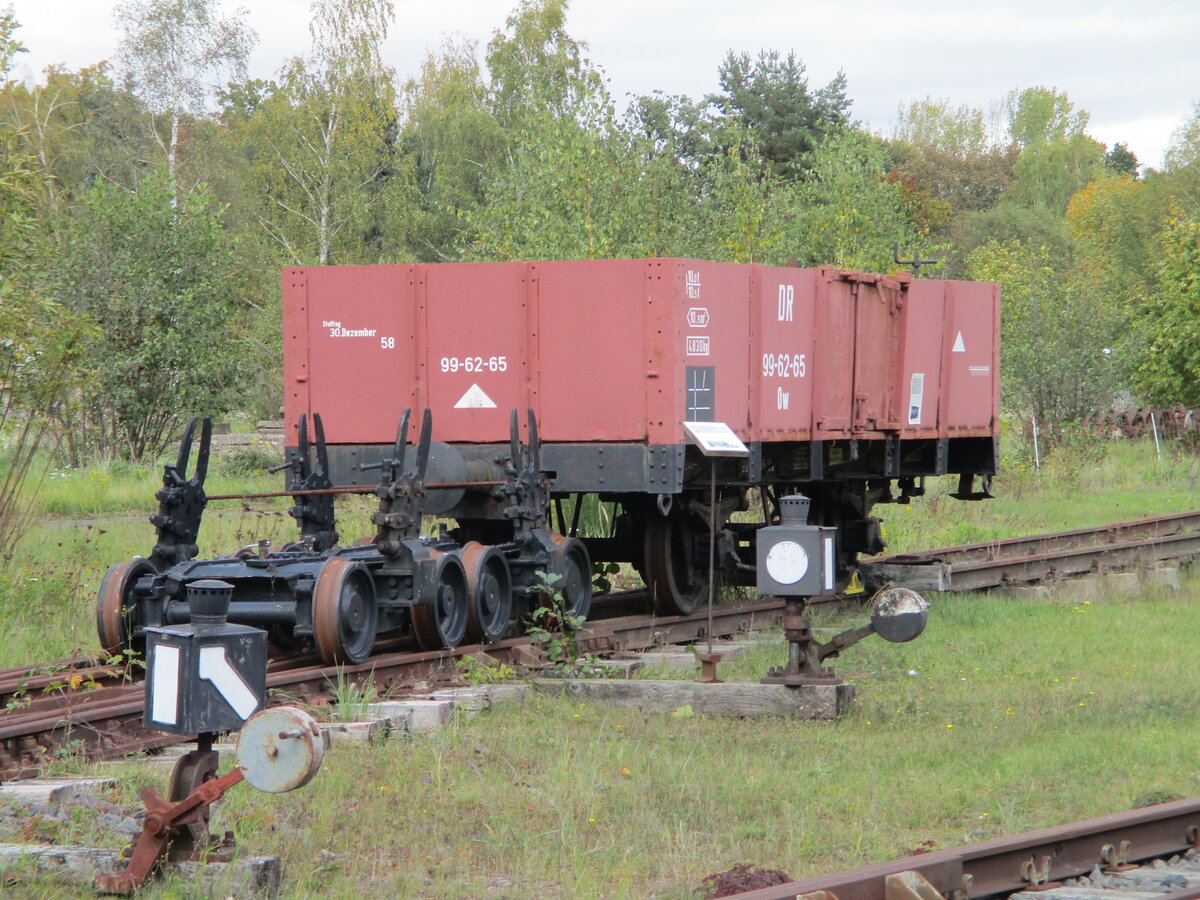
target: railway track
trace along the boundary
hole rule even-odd
[[[1096,527],[934,549],[916,553],[862,559],[860,569],[868,586],[897,585],[915,590],[966,591],[1044,582],[1093,573],[1116,571],[1192,557],[1200,553],[1200,510]]]
[[[182,742],[188,739],[142,728],[144,688],[136,672],[95,665],[88,660],[74,659],[48,665],[0,672],[0,685],[8,685],[7,711],[0,715],[0,780],[36,777],[47,759],[70,754],[109,759]],[[312,654],[273,661],[267,673],[267,689],[276,697],[318,705],[329,701],[340,678],[370,681],[379,696],[402,696],[418,683],[446,683],[458,678],[457,659],[484,650],[499,661],[515,660],[531,646],[526,638],[512,638],[485,646],[463,646],[451,651],[418,651],[406,639],[380,645],[383,651],[358,665],[330,666],[317,662]],[[708,636],[708,611],[668,618],[622,614],[630,604],[645,600],[641,592],[627,592],[610,599],[608,607],[611,617],[590,622],[577,643],[581,652],[598,653],[649,648],[656,645],[694,641]],[[731,634],[782,620],[783,601],[766,599],[717,606],[712,616],[713,635]]]
[[[1151,806],[1080,822],[954,848],[923,853],[836,874],[795,881],[732,895],[742,900],[932,900],[997,900],[1015,896],[1027,900],[1142,900],[1155,896],[1169,900],[1198,900],[1200,890],[1200,798]]]
[[[102,760],[179,742],[179,738],[141,728],[143,689],[137,667],[110,665],[89,658],[77,657],[0,672],[0,781],[36,775],[47,758],[75,753]],[[1200,510],[1105,526],[966,545],[867,560],[862,564],[869,585],[896,584],[919,590],[963,591],[1057,579],[1086,572],[1109,571],[1200,554]],[[268,687],[276,694],[320,704],[329,698],[340,674],[372,678],[377,693],[399,695],[417,682],[449,682],[457,676],[456,660],[485,648],[467,645],[452,651],[417,651],[406,638],[379,643],[379,652],[359,665],[336,667],[322,665],[313,653],[274,660],[268,673]],[[647,648],[662,643],[693,641],[707,634],[707,611],[669,618],[630,614],[645,603],[644,591],[627,591],[596,600],[595,614],[608,617],[592,620],[578,642],[581,652],[598,653]],[[784,602],[770,599],[718,606],[714,613],[713,634],[732,634],[755,623],[779,621]],[[502,661],[516,659],[530,643],[522,637],[487,645],[486,653]]]

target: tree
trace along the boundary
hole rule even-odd
[[[315,0],[312,24],[313,51],[308,59],[295,58],[285,67],[275,90],[255,108],[247,128],[246,152],[254,158],[253,178],[262,198],[258,221],[291,264],[377,261],[407,255],[412,212],[416,208],[410,163],[399,150],[394,72],[381,61],[380,48],[394,16],[390,0]]]
[[[1090,413],[1110,407],[1122,374],[1122,317],[1118,306],[1094,292],[1072,270],[1065,270],[1051,250],[1028,243],[990,241],[974,250],[967,261],[967,274],[971,279],[999,282],[1002,291],[1001,376],[1002,402],[1010,409],[1058,422],[1077,420]]]
[[[0,78],[6,78],[11,70],[13,62],[17,54],[27,52],[27,49],[22,42],[14,38],[14,34],[20,26],[11,5],[0,12]]]
[[[948,99],[937,99],[927,96],[924,100],[914,101],[898,109],[898,122],[893,134],[893,139],[913,146],[923,151],[963,159],[987,153],[993,145],[989,138],[985,116],[982,110],[964,105],[952,108]]]
[[[573,120],[546,114],[538,128],[531,128],[510,162],[485,184],[485,202],[466,217],[474,236],[471,257],[479,259],[566,259],[684,255],[700,229],[693,228],[691,192],[674,160],[647,154],[644,138],[626,133],[612,123],[590,130]]]
[[[706,98],[723,121],[735,122],[752,136],[764,159],[779,174],[804,168],[806,156],[828,135],[847,125],[850,102],[846,96],[846,78],[840,71],[827,85],[813,92],[809,87],[804,64],[790,52],[785,56],[778,51],[762,51],[755,60],[747,53],[728,53],[719,69],[720,92]]]
[[[1118,175],[1127,175],[1136,179],[1140,167],[1136,155],[1129,150],[1127,144],[1121,142],[1116,144],[1104,155],[1104,167],[1108,172]]]
[[[888,159],[880,141],[859,132],[848,130],[824,141],[810,156],[810,170],[799,189],[791,233],[792,255],[805,265],[831,265],[873,271],[886,271],[894,266],[892,254],[893,241],[910,250],[917,246],[919,238],[906,211],[903,194],[898,184],[888,178]]]
[[[1097,288],[1128,310],[1135,308],[1144,296],[1155,275],[1155,261],[1158,255],[1154,237],[1160,226],[1154,206],[1148,202],[1146,185],[1129,174],[1119,175],[1105,173],[1075,194],[1069,203],[1066,215],[1075,250],[1076,265]]]
[[[1174,204],[1184,216],[1193,221],[1200,217],[1200,101],[1196,101],[1190,115],[1173,134],[1166,154],[1164,171],[1160,173],[1158,191],[1167,195],[1169,204]]]
[[[488,105],[488,92],[479,67],[475,44],[445,42],[439,53],[426,55],[419,76],[407,82],[402,93],[405,122],[402,132],[403,150],[413,157],[423,216],[415,223],[416,256],[420,261],[443,261],[456,258],[463,248],[462,215],[475,209],[484,201],[484,183],[503,163],[507,139]]]
[[[1063,213],[1071,196],[1099,173],[1104,157],[1104,147],[1086,135],[1085,130],[1090,117],[1086,111],[1076,109],[1066,94],[1040,86],[1009,94],[1010,135],[1021,151],[1014,166],[1015,181],[1005,198],[1025,207],[1046,209],[1058,215]]]
[[[1143,342],[1134,369],[1134,383],[1148,402],[1165,406],[1180,404],[1190,406],[1200,405],[1200,221],[1186,219],[1177,207],[1160,237],[1161,252],[1156,288],[1150,300],[1138,310],[1138,334]]]
[[[160,453],[181,416],[224,412],[237,387],[239,344],[226,329],[231,309],[225,278],[233,266],[230,241],[220,224],[221,210],[202,184],[176,204],[164,167],[143,180],[135,192],[99,181],[79,205],[54,273],[54,291],[74,315],[97,326],[82,350],[79,406],[60,411],[62,430],[73,439],[73,462],[92,450],[137,460]]]
[[[257,41],[257,34],[240,20],[247,14],[238,9],[232,18],[221,18],[218,13],[219,0],[123,0],[114,11],[117,24],[125,32],[118,51],[143,100],[152,113],[165,116],[169,124],[169,136],[163,139],[155,127],[154,135],[164,147],[173,192],[182,116],[202,114],[214,88],[214,78],[228,72],[233,79],[244,79],[247,58]]]
[[[587,45],[570,37],[564,28],[570,0],[522,0],[507,18],[504,32],[496,30],[487,47],[486,62],[490,77],[492,110],[499,122],[507,129],[520,130],[531,117],[540,119],[543,114],[556,118],[603,115],[611,105],[600,73],[585,56]]]

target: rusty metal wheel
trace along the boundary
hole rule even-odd
[[[508,629],[513,613],[513,603],[511,573],[506,558],[500,550],[475,542],[468,542],[459,553],[465,571],[469,597],[468,620],[464,637],[464,643],[492,643],[502,638]]]
[[[96,606],[97,631],[101,646],[109,657],[121,655],[127,650],[140,650],[144,643],[143,639],[134,637],[134,629],[139,619],[134,591],[137,581],[145,575],[154,575],[156,570],[146,559],[137,558],[132,561],[111,566],[102,579]]]
[[[468,623],[470,602],[466,573],[462,563],[456,554],[445,554],[439,561],[436,587],[432,601],[415,605],[412,609],[413,632],[423,650],[453,649],[463,642]]]
[[[655,611],[663,615],[688,615],[701,606],[707,595],[707,552],[700,546],[699,539],[707,536],[707,530],[698,524],[699,520],[682,509],[677,502],[666,517],[651,509],[646,515],[643,550],[644,554],[643,578],[653,597]]]
[[[378,619],[374,585],[367,568],[361,563],[335,556],[322,566],[313,595],[313,625],[317,648],[323,660],[331,664],[345,663],[356,664],[368,657],[374,645]]]

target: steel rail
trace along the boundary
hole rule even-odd
[[[81,751],[91,758],[113,758],[141,749],[183,742],[186,738],[143,729],[144,683],[130,683],[93,690],[55,693],[36,708],[17,709],[0,716],[0,781],[35,774],[47,753]],[[514,662],[529,642],[527,638],[512,638],[488,645],[468,645],[449,650],[412,652],[384,647],[384,651],[354,666],[304,665],[293,660],[272,667],[267,676],[267,688],[278,701],[318,703],[331,698],[339,678],[358,676],[370,678],[378,692],[398,694],[411,689],[417,681],[448,682],[457,679],[457,659],[483,651],[497,660]],[[577,643],[581,652],[607,652],[703,639],[708,633],[707,609],[683,617],[623,616],[590,622]],[[730,634],[743,631],[755,624],[774,624],[781,620],[784,602],[775,598],[720,605],[713,610],[714,634]]]
[[[1197,847],[1200,836],[1200,797],[1133,810],[964,846],[901,858],[831,875],[820,876],[733,895],[742,900],[792,900],[825,891],[834,896],[823,900],[886,900],[886,876],[913,871],[924,877],[943,897],[958,900],[982,900],[1089,873],[1096,867],[1104,868],[1113,862],[1113,848],[1123,848],[1123,860],[1134,863],[1171,856]]]
[[[1200,512],[1194,511],[1097,527],[935,549],[921,552],[863,559],[859,566],[868,585],[896,584],[918,590],[967,591],[1057,579],[1191,557],[1200,554]]]

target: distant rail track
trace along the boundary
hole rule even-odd
[[[83,656],[0,671],[0,781],[37,776],[46,761],[72,752],[103,760],[181,742],[181,738],[142,728],[143,688],[137,666],[113,666]],[[890,583],[921,590],[966,591],[1055,580],[1091,572],[1113,571],[1200,555],[1200,510],[1109,525],[864,560],[862,567],[870,587]],[[339,676],[372,679],[377,693],[402,695],[418,682],[443,683],[457,679],[456,659],[482,651],[502,661],[518,658],[530,642],[525,638],[512,638],[484,646],[464,646],[451,651],[418,651],[408,639],[381,641],[377,653],[358,665],[334,667],[321,664],[313,652],[274,660],[268,675],[268,686],[274,694],[315,703],[328,702]],[[707,609],[685,616],[662,617],[637,614],[647,604],[644,591],[624,591],[597,598],[592,619],[578,641],[580,652],[600,653],[647,648],[664,643],[685,643],[704,638],[708,631]],[[713,615],[713,635],[732,634],[754,625],[779,623],[784,601],[768,598],[716,606]]]
[[[861,560],[860,566],[868,585],[896,584],[917,590],[968,591],[1045,582],[1087,574],[1116,571],[1189,558],[1200,553],[1200,510],[1094,527],[999,540]]]

